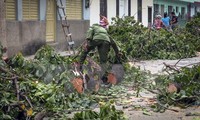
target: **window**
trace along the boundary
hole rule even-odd
[[[195,6],[195,15],[198,13],[197,8],[197,6]]]
[[[184,19],[185,17],[185,7],[181,7],[181,18]]]
[[[131,16],[131,0],[128,0],[128,16]]]
[[[116,0],[116,16],[119,16],[119,0]]]
[[[173,11],[173,7],[172,6],[168,6],[168,14],[169,14]]]
[[[66,0],[66,14],[68,19],[76,19],[81,20],[82,18],[82,0]]]
[[[142,0],[137,0],[138,4],[138,22],[142,22]]]
[[[100,14],[107,17],[107,0],[100,0]]]
[[[38,20],[38,8],[39,10],[38,4],[38,0],[23,0],[22,6],[23,8],[23,19],[26,20]]]
[[[6,0],[6,19],[9,20],[15,20],[16,18],[16,0]]]
[[[164,5],[161,5],[161,15],[164,16]]]
[[[148,7],[148,26],[151,27],[152,21],[152,7]]]
[[[159,5],[158,4],[154,4],[154,18],[158,13],[159,15]]]
[[[179,13],[179,8],[180,7],[176,6],[176,13]]]

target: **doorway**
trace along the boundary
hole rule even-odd
[[[148,7],[148,27],[151,27],[152,25],[152,7]]]
[[[138,19],[138,22],[142,22],[142,0],[137,0],[137,4],[138,12],[138,17],[137,15]]]
[[[100,0],[100,14],[106,17],[107,17],[107,0]]]

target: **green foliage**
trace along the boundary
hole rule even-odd
[[[111,103],[113,102],[107,102],[100,106],[100,112],[98,113],[94,111],[90,110],[79,112],[81,113],[76,113],[74,116],[73,120],[88,120],[86,119],[91,120],[127,120],[127,119],[124,115],[123,111],[119,110],[116,110],[115,106]]]
[[[56,51],[51,47],[47,45],[44,46],[38,50],[35,54],[35,57],[34,58],[40,61],[47,61],[52,64],[62,64],[64,62],[69,64],[73,62],[72,59],[71,59],[68,57],[64,57],[56,53]]]
[[[127,17],[123,18],[113,18],[114,24],[110,26],[109,30],[109,34],[116,40],[117,40],[122,50],[126,53],[129,58],[140,59],[173,59],[190,57],[195,56],[195,50],[194,43],[191,41],[196,41],[195,37],[185,31],[178,32],[174,31],[175,32],[169,32],[165,30],[161,30],[157,31],[148,29],[144,27],[135,21],[133,17]]]
[[[182,68],[180,73],[175,73],[171,75],[167,76],[162,76],[156,79],[160,81],[159,82],[157,81],[159,84],[156,85],[160,87],[158,88],[164,88],[159,90],[162,91],[158,96],[159,105],[161,105],[161,107],[165,106],[174,105],[182,107],[186,107],[190,105],[199,105],[200,103],[200,96],[199,98],[200,92],[200,65],[196,65],[198,66],[194,66],[191,68]],[[169,93],[166,88],[167,87],[169,83],[176,83],[180,88],[180,92],[177,92]],[[163,107],[166,108],[168,107]]]
[[[37,52],[34,59],[30,60],[25,60],[21,53],[18,54],[12,58],[9,64],[14,68],[16,69],[17,74],[28,74],[28,76],[37,78],[38,79],[42,80],[46,83],[49,83],[53,81],[57,84],[60,80],[59,76],[60,78],[61,73],[64,73],[69,72],[69,61],[71,60],[70,58],[61,56],[57,54],[56,53],[52,48],[48,46],[45,46],[43,47],[37,51]],[[70,79],[70,73],[68,73],[69,75],[66,79]],[[71,77],[73,77],[72,75]]]
[[[194,16],[191,21],[189,21],[186,25],[186,30],[191,33],[192,33],[196,36],[200,36],[200,29],[199,31],[200,27],[200,13],[196,13],[198,14]]]
[[[117,18],[112,18],[112,22],[113,21],[111,26],[109,26],[109,30],[108,31],[111,36],[115,39],[123,43],[125,43],[129,41],[131,38],[132,40],[132,35],[134,34],[136,35],[141,34],[144,32],[142,31],[146,29],[145,27],[144,29],[143,25],[139,25],[141,24],[135,20],[134,21],[134,17],[127,17],[123,18],[115,17]]]
[[[29,108],[33,107],[33,112],[32,116],[34,116],[38,113],[42,111],[47,111],[47,113],[50,113],[49,117],[54,118],[59,118],[66,117],[66,112],[81,109],[89,108],[95,101],[88,94],[87,96],[83,94],[81,95],[75,92],[70,80],[76,76],[72,73],[70,63],[72,58],[67,57],[63,57],[55,53],[53,49],[48,46],[45,46],[38,50],[34,59],[30,60],[26,60],[20,53],[10,59],[9,63],[5,65],[4,61],[0,61],[1,65],[0,74],[0,82],[1,80],[0,87],[1,90],[0,95],[0,108],[4,108],[0,110],[0,118],[7,118],[16,119],[21,110],[20,109],[20,104],[26,107],[21,111],[28,112]],[[20,100],[18,100],[16,94],[16,90],[19,90],[20,94]],[[17,76],[17,83],[13,82],[13,76]],[[24,96],[29,99],[29,101],[23,97]],[[19,85],[17,89],[15,84]],[[31,101],[32,107],[30,104]]]
[[[193,17],[191,21],[187,22],[186,27],[186,31],[191,34],[193,35],[193,41],[190,42],[193,42],[197,50],[200,51],[200,13],[197,13],[197,15]]]

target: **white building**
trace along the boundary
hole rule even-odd
[[[136,20],[140,21],[144,26],[148,26],[151,22],[152,24],[153,8],[153,0],[84,0],[84,2],[85,6],[87,6],[86,4],[90,4],[88,6],[89,7],[84,7],[83,14],[84,12],[84,19],[86,19],[90,20],[90,25],[94,24],[99,22],[99,14],[105,15],[108,19],[110,23],[112,17],[120,16],[118,17],[129,16],[134,16]]]
[[[192,17],[198,13],[196,12],[200,12],[200,0],[195,0],[194,3],[189,5],[190,9],[190,16]]]

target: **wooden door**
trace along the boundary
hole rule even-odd
[[[55,17],[56,19],[55,12],[56,14],[55,4],[56,4],[55,0],[47,0],[47,4],[46,19],[46,40],[47,42],[51,42],[55,41],[55,29],[56,21]]]

